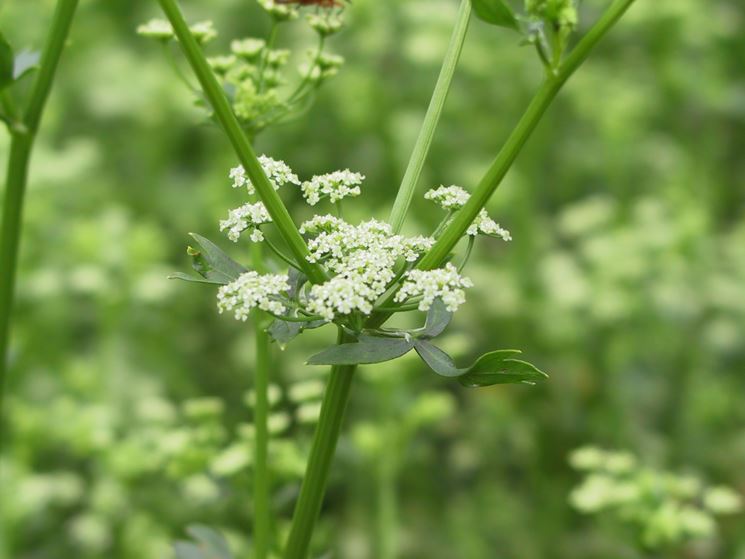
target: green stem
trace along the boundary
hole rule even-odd
[[[254,389],[256,397],[253,420],[255,428],[253,493],[254,497],[253,518],[253,534],[254,552],[256,559],[267,559],[270,553],[271,529],[271,518],[270,495],[271,482],[268,460],[269,433],[268,429],[269,405],[269,370],[271,366],[270,349],[270,340],[265,328],[265,314],[256,309],[252,316],[254,328],[255,353]],[[266,272],[261,245],[254,243],[251,250],[254,269],[261,273]]]
[[[500,184],[523,147],[558,93],[566,82],[585,60],[598,42],[614,25],[635,0],[615,0],[593,27],[583,38],[554,75],[546,78],[514,130],[468,201],[455,217],[433,247],[424,257],[419,264],[420,269],[432,269],[438,267],[446,258]]]
[[[294,91],[287,97],[287,103],[292,103],[296,101],[309,83],[311,82],[313,70],[319,65],[322,52],[325,45],[325,36],[321,35],[319,37],[319,42],[309,70],[307,74],[298,85]]]
[[[28,168],[35,138],[63,49],[69,33],[78,0],[59,0],[54,13],[50,30],[40,61],[40,67],[30,93],[28,104],[22,118],[22,123],[12,131],[2,218],[0,226],[0,417],[3,418],[3,400],[8,366],[7,359],[11,314],[13,302],[24,198],[28,175]],[[0,427],[0,450],[2,445],[2,431]]]
[[[426,270],[436,268],[442,264],[497,188],[540,120],[563,85],[587,58],[594,47],[622,16],[635,0],[615,0],[574,49],[554,76],[547,77],[489,169],[464,207],[458,212],[432,248],[418,263],[417,268]],[[390,311],[380,311],[374,313],[366,323],[366,328],[375,328],[383,324],[390,316]],[[394,304],[395,291],[379,308],[383,309],[388,308]]]
[[[305,258],[308,252],[307,246],[281,199],[270,183],[260,164],[248,139],[233,112],[223,90],[214,75],[201,49],[191,33],[176,0],[158,0],[162,9],[172,26],[186,57],[199,81],[205,94],[247,174],[255,187],[260,198],[294,257],[312,283],[322,283],[326,278],[324,271],[316,265],[309,263]]]
[[[279,24],[274,19],[273,21],[267,41],[265,50],[261,59],[259,74],[258,92],[262,93],[264,84],[266,67],[270,51],[273,47],[277,37]]]
[[[256,559],[267,559],[270,551],[271,517],[270,502],[270,477],[268,463],[268,453],[269,437],[268,426],[269,406],[268,397],[270,358],[270,341],[264,327],[262,313],[254,311],[254,334],[256,349],[254,387],[256,398],[254,413],[255,436],[253,492],[254,496],[254,521],[253,532],[254,552]]]
[[[320,511],[331,465],[340,432],[345,410],[349,397],[355,366],[333,366],[324,396],[318,424],[315,433],[305,474],[293,517],[291,530],[286,548],[283,555],[284,559],[306,559],[315,523]],[[339,328],[338,343],[348,342],[352,339]]]
[[[391,212],[389,220],[394,233],[399,233],[410,205],[428,153],[444,106],[463,46],[469,23],[471,10],[471,0],[462,0],[460,6],[451,38],[430,103]]]

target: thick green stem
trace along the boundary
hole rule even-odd
[[[471,10],[471,0],[462,0],[456,19],[456,23],[449,44],[433,94],[418,137],[406,170],[390,215],[389,221],[395,234],[400,232],[409,208],[438,124],[444,106],[467,33]]]
[[[268,559],[271,549],[271,510],[270,501],[271,481],[268,463],[269,433],[268,427],[269,407],[269,373],[271,365],[270,340],[265,328],[266,314],[256,309],[252,316],[254,328],[255,352],[254,390],[255,400],[253,419],[255,429],[253,494],[254,498],[253,515],[253,532],[254,554],[257,559]],[[256,271],[263,273],[267,272],[261,245],[252,243],[252,264]]]
[[[254,412],[255,437],[253,490],[254,498],[254,522],[253,531],[254,553],[256,559],[267,559],[270,553],[271,527],[270,492],[271,483],[268,465],[268,454],[269,436],[268,427],[269,405],[268,397],[270,358],[270,341],[265,329],[262,313],[255,311],[253,319],[256,357],[255,363],[254,389],[256,397]]]
[[[199,45],[191,33],[175,0],[158,0],[165,14],[170,21],[185,55],[199,81],[205,95],[230,141],[240,161],[283,239],[311,282],[316,283],[325,281],[325,274],[321,268],[308,262],[305,258],[308,252],[307,246],[281,199],[270,183],[256,156],[248,138],[242,129],[230,106],[228,99],[214,75]]]
[[[293,517],[291,530],[284,554],[284,559],[306,559],[315,523],[320,511],[331,465],[340,433],[345,410],[349,397],[355,366],[333,366],[323,399],[319,420],[315,433],[305,474]],[[340,329],[338,344],[352,340]]]
[[[40,67],[30,93],[29,100],[21,122],[13,126],[8,164],[0,237],[0,418],[4,417],[3,398],[6,381],[8,362],[7,356],[10,330],[10,324],[22,220],[23,205],[28,175],[28,169],[35,137],[69,31],[79,0],[59,0],[54,13],[50,30],[40,61]],[[0,428],[0,450],[2,446],[2,428]]]
[[[556,75],[547,77],[533,99],[525,113],[466,204],[457,214],[433,247],[418,264],[420,269],[432,269],[440,266],[498,187],[553,100],[566,82],[585,60],[598,42],[613,26],[631,5],[635,0],[615,0],[591,30],[587,33],[558,70]]]

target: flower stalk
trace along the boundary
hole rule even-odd
[[[419,263],[419,268],[426,270],[435,268],[443,262],[499,186],[532,133],[564,84],[587,58],[594,47],[610,30],[636,0],[615,0],[596,23],[580,41],[554,75],[549,74],[539,89],[522,117],[466,204],[457,214],[433,247]]]
[[[79,0],[58,0],[52,19],[51,27],[43,50],[37,75],[32,87],[26,108],[21,118],[10,125],[11,141],[7,170],[2,219],[0,226],[0,419],[4,413],[3,402],[8,366],[8,351],[10,324],[21,232],[23,208],[30,161],[36,135],[73,19]],[[12,102],[5,90],[4,105]],[[2,430],[0,426],[0,449],[2,445]]]
[[[320,511],[331,465],[339,436],[356,366],[333,366],[331,372],[323,400],[317,428],[314,436],[308,463],[293,517],[289,538],[283,555],[284,559],[306,559],[315,523]],[[340,327],[337,344],[353,341]]]
[[[462,0],[456,18],[456,22],[450,41],[431,100],[395,200],[389,219],[394,233],[399,233],[402,227],[411,202],[426,159],[432,143],[462,50],[469,24],[471,12],[471,0]]]
[[[198,43],[190,31],[176,0],[158,0],[164,13],[170,22],[186,57],[202,88],[204,93],[246,172],[255,187],[260,198],[278,229],[280,234],[298,263],[312,283],[324,282],[325,275],[322,269],[306,260],[308,249],[282,200],[271,185],[258,160],[247,136],[241,127],[222,89],[214,75]]]

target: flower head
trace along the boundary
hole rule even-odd
[[[282,161],[273,159],[265,155],[261,155],[258,159],[273,188],[277,190],[282,186],[289,183],[300,185],[300,180],[288,165]],[[246,187],[249,194],[255,194],[255,187],[247,175],[243,166],[238,166],[230,170],[229,177],[232,181],[234,188],[239,188]]]
[[[315,176],[309,181],[303,182],[301,188],[306,202],[312,206],[316,205],[321,199],[328,197],[332,203],[334,203],[346,197],[355,197],[361,194],[360,186],[365,177],[359,173],[352,172],[348,169],[341,171],[336,171],[325,175]]]
[[[261,225],[272,222],[270,215],[261,201],[253,204],[246,204],[230,211],[227,219],[220,221],[220,231],[228,230],[227,236],[231,241],[236,242],[243,231],[251,230],[250,239],[255,242],[259,242],[264,240],[263,234],[259,228]]]
[[[395,296],[395,302],[403,302],[412,297],[422,296],[422,299],[418,306],[419,310],[428,311],[436,298],[440,298],[450,312],[455,312],[465,301],[465,289],[473,286],[471,280],[460,275],[456,267],[451,263],[447,263],[444,268],[431,270],[412,270],[406,273],[404,283]]]
[[[287,308],[280,300],[290,288],[287,275],[268,274],[261,275],[254,271],[249,271],[240,275],[235,281],[220,287],[218,294],[218,308],[221,313],[225,311],[234,311],[235,318],[243,321],[247,320],[251,309],[256,308],[275,314],[283,314]]]
[[[425,199],[433,201],[442,208],[449,211],[457,211],[464,207],[470,198],[470,194],[466,190],[459,186],[451,185],[450,187],[442,186],[436,189],[432,189],[425,193]],[[502,227],[491,218],[489,216],[485,209],[482,209],[467,230],[467,235],[472,236],[483,234],[488,236],[499,237],[506,241],[512,240],[510,232]]]
[[[167,20],[159,19],[152,19],[147,22],[138,26],[136,32],[142,36],[159,40],[166,41],[174,38],[174,32],[172,26]]]

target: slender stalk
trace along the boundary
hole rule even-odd
[[[633,3],[635,0],[615,0],[592,28],[582,39],[555,74],[546,78],[514,130],[473,193],[466,205],[459,211],[433,247],[424,257],[419,264],[420,269],[431,269],[439,267],[498,187],[546,111],[564,84],[586,59],[599,41],[613,26]]]
[[[430,149],[460,56],[467,32],[470,19],[471,7],[471,0],[462,0],[458,12],[455,25],[434,91],[418,137],[409,161],[389,218],[394,233],[400,232],[406,215],[409,208],[428,153]]]
[[[7,169],[5,193],[0,231],[0,418],[4,417],[3,400],[8,366],[7,359],[11,314],[14,295],[14,289],[21,230],[23,206],[28,176],[28,169],[35,138],[63,49],[69,33],[78,0],[59,0],[53,15],[51,26],[40,62],[40,67],[30,93],[29,100],[20,122],[15,122],[11,127],[11,143]],[[2,447],[2,430],[0,426],[0,451]]]
[[[289,539],[283,555],[284,559],[306,559],[315,523],[320,511],[331,465],[340,433],[347,402],[349,397],[355,366],[333,366],[323,399],[319,420],[315,433],[305,474],[293,517]],[[338,343],[352,341],[340,328]]]
[[[281,199],[270,183],[260,164],[248,139],[233,112],[223,90],[214,75],[200,47],[190,31],[176,0],[158,0],[163,11],[171,23],[180,45],[217,117],[249,177],[283,239],[311,282],[318,283],[325,280],[325,274],[319,266],[309,263],[305,258],[308,252],[307,246]]]

